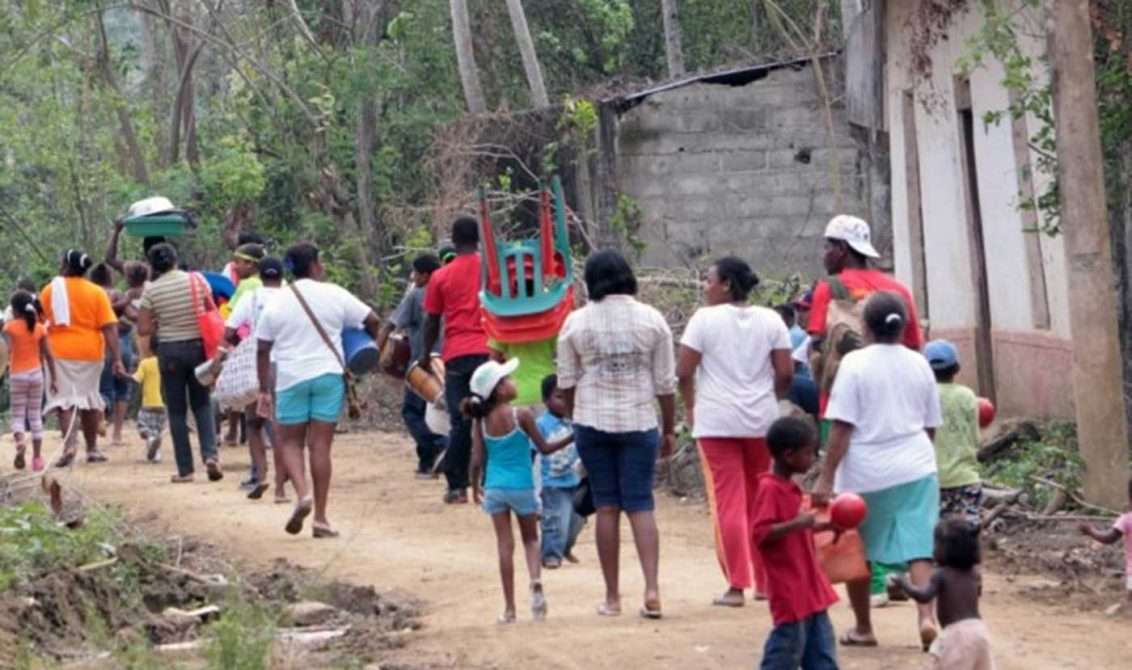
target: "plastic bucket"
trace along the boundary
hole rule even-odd
[[[342,339],[343,349],[348,368],[354,375],[362,375],[373,371],[378,367],[380,355],[374,340],[366,330],[350,328],[342,331]]]
[[[426,425],[432,433],[440,435],[447,435],[450,431],[450,417],[447,411],[440,408],[434,403],[429,403],[426,405],[425,418]]]
[[[432,359],[432,372],[420,367],[419,362],[411,366],[406,377],[406,382],[412,390],[429,404],[434,404],[443,397],[444,385],[443,380],[444,366],[442,361],[439,357],[434,355]]]

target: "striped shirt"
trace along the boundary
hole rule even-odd
[[[576,390],[573,423],[606,432],[615,433],[652,430],[658,427],[655,396],[674,394],[676,385],[674,346],[670,328],[658,310],[627,295],[609,295],[599,302],[592,302],[568,316],[559,335],[557,358],[559,388]]]
[[[197,310],[193,307],[192,292],[189,274],[180,270],[171,270],[147,284],[141,299],[140,307],[151,311],[157,326],[157,336],[162,343],[173,342],[190,341],[201,337],[197,319]],[[209,291],[207,283],[202,279],[198,282],[197,295],[203,295]]]

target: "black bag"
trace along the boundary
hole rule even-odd
[[[592,493],[588,477],[583,479],[574,493],[573,502],[575,512],[583,517],[588,517],[595,513],[596,509],[594,505]]]

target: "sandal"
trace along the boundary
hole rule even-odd
[[[276,495],[274,498],[274,503],[278,505],[283,504],[288,504],[291,502],[288,496],[284,495]]]
[[[247,495],[247,498],[251,500],[258,500],[262,498],[264,494],[270,487],[268,484],[260,483],[253,488]]]
[[[644,605],[640,610],[639,613],[642,618],[652,620],[658,620],[662,618],[662,613],[659,601],[654,600],[652,601],[646,601]]]
[[[64,451],[64,452],[56,462],[55,465],[56,468],[65,468],[71,465],[74,461],[76,454],[75,450]]]
[[[721,607],[740,608],[744,607],[745,603],[745,599],[742,593],[735,595],[729,592],[715,598],[711,601],[713,606]]]
[[[515,613],[511,612],[504,612],[497,617],[496,622],[499,625],[505,625],[514,624],[516,621],[516,617]]]
[[[86,458],[87,463],[93,464],[96,463],[104,463],[109,461],[108,457],[101,452],[96,450],[97,451],[88,452]]]
[[[842,646],[849,647],[877,647],[878,643],[876,639],[872,637],[867,638],[859,637],[852,630],[848,630],[839,638],[839,642]]]
[[[297,503],[293,512],[285,527],[285,531],[290,534],[295,535],[299,534],[302,530],[303,524],[305,519],[312,512],[313,500],[310,496],[302,499]]]
[[[170,480],[172,484],[177,484],[190,483],[194,481],[194,475],[190,473],[186,475],[173,475]]]
[[[597,606],[596,611],[599,616],[608,617],[616,617],[621,616],[622,611],[619,605],[612,605],[607,602],[603,602]]]
[[[26,449],[26,445],[19,445],[17,448],[13,466],[17,470],[23,470],[26,466],[26,461],[25,457]]]
[[[340,533],[328,525],[314,523],[312,526],[312,536],[316,539],[330,539],[339,537]]]
[[[215,482],[223,479],[223,473],[215,459],[210,459],[205,463],[209,481]]]
[[[531,583],[531,608],[532,616],[535,621],[545,621],[548,611],[548,604],[540,581],[535,581]]]

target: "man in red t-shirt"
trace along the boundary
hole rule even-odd
[[[431,353],[437,341],[443,318],[444,340],[441,354],[445,364],[445,398],[451,421],[448,451],[443,458],[448,490],[444,498],[446,503],[467,503],[468,474],[471,448],[471,423],[460,413],[460,403],[471,394],[469,384],[473,371],[489,359],[486,333],[483,329],[479,296],[481,277],[481,261],[479,251],[479,229],[476,219],[464,216],[453,221],[451,236],[456,255],[454,259],[432,275],[427,287],[423,307],[427,315],[419,364],[427,370],[431,364]]]
[[[868,267],[868,260],[880,257],[872,244],[870,226],[863,220],[854,216],[838,215],[831,220],[826,228],[823,264],[828,274],[837,276],[854,300],[861,300],[878,291],[894,292],[902,296],[909,315],[903,339],[905,345],[915,350],[921,349],[924,343],[914,299],[907,287],[889,275]],[[827,281],[817,281],[813,294],[811,310],[809,314],[808,331],[813,339],[812,349],[818,349],[825,334],[828,308],[832,298],[832,291]]]
[[[870,227],[863,219],[846,215],[839,215],[830,220],[826,230],[823,263],[829,275],[836,276],[855,301],[859,301],[878,291],[894,292],[902,297],[909,316],[903,336],[904,345],[914,350],[922,349],[924,342],[914,298],[908,288],[889,275],[868,267],[868,260],[880,257],[872,244]],[[814,288],[808,327],[812,340],[811,351],[819,350],[826,331],[829,305],[833,297],[829,282],[821,279]],[[885,582],[887,573],[901,571],[902,567],[873,563],[872,568],[873,576],[870,586],[870,592],[875,606],[884,606],[888,601]],[[828,399],[827,391],[823,390],[819,397],[820,413],[823,417]],[[829,429],[829,424],[822,420],[821,439],[824,445]]]

